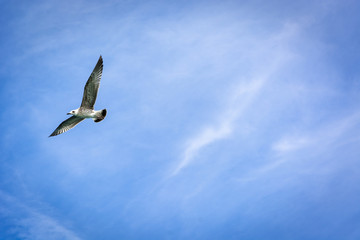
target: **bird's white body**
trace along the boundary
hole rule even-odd
[[[106,109],[100,110],[96,110],[80,107],[80,108],[73,110],[66,114],[68,115],[72,115],[76,117],[84,119],[87,118],[92,118],[95,122],[99,122],[104,119],[107,113],[107,111]]]
[[[73,110],[68,113],[68,115],[71,115],[83,118],[91,118],[95,119],[102,111],[103,110],[96,111],[98,110],[84,109],[79,108],[74,110]]]

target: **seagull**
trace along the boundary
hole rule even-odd
[[[94,122],[98,122],[102,121],[105,117],[107,113],[106,109],[95,111],[94,106],[96,99],[99,87],[102,74],[103,66],[103,60],[101,54],[99,59],[86,84],[84,88],[84,92],[82,102],[80,107],[67,113],[67,115],[73,115],[61,123],[54,131],[49,137],[55,136],[65,132],[71,129],[86,118],[93,118]]]

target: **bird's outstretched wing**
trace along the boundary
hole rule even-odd
[[[84,88],[84,92],[82,101],[81,106],[83,108],[89,109],[93,109],[96,100],[97,94],[99,87],[102,74],[103,66],[103,60],[101,54],[99,58],[99,59],[85,86]]]
[[[84,118],[76,117],[77,116],[73,116],[69,118],[61,123],[54,131],[49,137],[55,136],[67,131],[73,128],[74,127],[83,120],[84,120]]]

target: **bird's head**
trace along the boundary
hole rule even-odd
[[[78,113],[78,109],[74,110],[71,110],[71,111],[66,114],[68,115],[74,115]]]

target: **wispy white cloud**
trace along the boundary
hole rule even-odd
[[[218,124],[214,124],[213,126],[208,126],[203,128],[200,133],[189,139],[186,144],[186,147],[183,153],[183,158],[172,173],[171,175],[174,176],[178,174],[182,169],[191,163],[201,149],[210,144],[216,141],[229,137],[232,133],[234,129],[234,123],[241,113],[247,106],[255,96],[259,92],[263,86],[265,82],[265,78],[254,80],[247,85],[242,85],[236,93],[232,98],[231,106],[222,114],[224,117],[220,120]],[[239,100],[242,100],[241,106],[239,106]]]
[[[230,122],[221,122],[220,125],[212,127],[208,127],[203,130],[200,134],[189,140],[188,146],[186,147],[182,161],[181,161],[173,172],[172,175],[176,175],[177,174],[185,167],[191,162],[200,149],[207,145],[208,145],[213,142],[227,137],[231,134],[232,130],[232,126],[231,126]]]
[[[262,42],[262,46],[260,50],[258,49],[253,52],[248,52],[249,58],[258,64],[259,62],[266,63],[262,66],[255,66],[252,79],[243,81],[234,88],[235,89],[232,94],[226,96],[228,99],[228,103],[226,108],[221,110],[219,115],[223,117],[217,117],[213,121],[215,124],[206,123],[200,132],[186,140],[185,147],[180,161],[172,171],[170,175],[173,176],[177,175],[180,171],[189,165],[196,157],[199,152],[205,147],[217,141],[230,137],[235,128],[235,123],[256,98],[272,76],[276,72],[283,67],[287,60],[291,60],[292,54],[287,47],[288,43],[298,32],[298,26],[294,24],[285,24],[281,32],[269,37],[267,41]],[[263,56],[264,53],[268,56]]]
[[[254,181],[280,168],[285,164],[291,164],[291,162],[299,160],[304,160],[304,157],[312,159],[314,158],[319,159],[316,161],[320,161],[324,158],[317,158],[317,156],[322,155],[324,151],[328,152],[344,144],[347,144],[351,141],[360,141],[360,137],[348,139],[347,136],[351,130],[358,126],[360,121],[360,113],[354,113],[329,123],[324,126],[320,126],[315,130],[310,131],[302,129],[296,133],[285,135],[271,145],[271,150],[269,158],[270,161],[252,171],[237,180],[243,182]],[[299,159],[298,153],[301,152],[301,156]]]
[[[308,145],[312,142],[312,140],[307,138],[308,137],[287,137],[280,140],[273,145],[273,150],[279,153],[283,153],[297,150]]]
[[[287,135],[283,136],[280,140],[278,140],[272,145],[272,149],[277,155],[281,155],[291,153],[295,151],[303,149],[307,147],[315,147],[315,145],[317,149],[326,149],[333,144],[337,142],[337,140],[343,140],[342,136],[359,123],[360,117],[360,113],[354,113],[333,122],[328,123],[324,126],[318,126],[320,127],[311,131],[305,130],[301,133],[299,132],[292,135]]]

